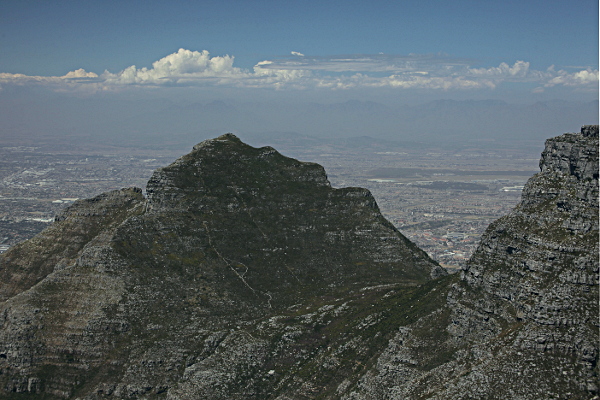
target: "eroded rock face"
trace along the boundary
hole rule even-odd
[[[373,294],[401,285],[402,293],[416,290],[414,286],[446,273],[436,263],[399,233],[381,214],[370,192],[360,188],[332,189],[321,166],[286,158],[271,148],[254,149],[230,134],[197,145],[191,153],[154,173],[147,186],[147,200],[139,189],[124,189],[76,203],[57,218],[57,222],[37,237],[5,253],[1,258],[0,315],[0,398],[20,394],[33,394],[50,398],[241,398],[273,396],[300,369],[318,371],[317,355],[326,356],[328,342],[343,340],[335,335],[348,326],[327,333],[323,328],[370,308]],[[373,355],[369,344],[374,340],[363,327],[358,334],[348,333],[350,355],[360,351]],[[348,361],[329,367],[332,376],[344,376],[348,370]],[[313,390],[310,378],[297,385],[300,392]],[[371,322],[381,324],[381,316]]]
[[[567,398],[588,399],[598,394],[599,322],[598,289],[599,270],[598,239],[598,126],[584,126],[580,134],[567,134],[548,140],[540,162],[540,172],[529,180],[524,189],[521,202],[512,213],[491,224],[467,266],[449,292],[446,304],[437,311],[443,318],[428,316],[407,330],[402,330],[379,359],[378,366],[364,377],[359,387],[349,398],[437,398],[536,399]],[[424,335],[422,326],[428,322],[428,334],[438,333],[436,347],[448,357],[447,362],[425,371],[412,365],[410,360],[418,360]],[[386,396],[373,396],[374,391],[387,387]]]
[[[53,271],[73,264],[85,246],[102,233],[109,234],[125,219],[139,212],[145,202],[140,188],[130,188],[105,193],[90,199],[76,201],[71,207],[57,215],[55,223],[38,235],[25,243],[15,246],[0,259],[0,301],[4,301],[17,294],[27,290],[36,284]]]

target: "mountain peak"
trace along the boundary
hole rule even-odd
[[[8,393],[46,394],[52,398],[149,397],[196,398],[202,396],[222,399],[200,379],[203,361],[233,349],[237,355],[242,348],[249,372],[269,367],[265,351],[283,351],[277,358],[288,365],[291,357],[304,357],[305,350],[268,349],[270,327],[257,328],[283,314],[293,319],[298,310],[321,309],[324,301],[354,299],[362,304],[365,294],[395,286],[408,290],[446,272],[384,219],[370,191],[360,188],[332,189],[322,166],[285,157],[270,147],[255,148],[244,143],[231,133],[197,144],[190,153],[155,171],[148,183],[144,199],[140,189],[126,189],[74,204],[39,238],[22,243],[0,256],[0,270],[5,277],[0,283],[0,292],[5,294],[0,310],[0,397]],[[309,348],[322,340],[315,320],[301,346]],[[241,359],[234,357],[219,365],[234,369]],[[293,342],[298,335],[291,331],[286,333]],[[346,304],[339,312],[354,310]],[[8,282],[20,283],[4,290]]]
[[[226,133],[216,138],[210,139],[208,139],[197,144],[193,147],[193,150],[197,150],[203,147],[212,145],[215,142],[225,142],[242,143],[242,142],[235,134],[231,133]]]
[[[211,140],[224,141],[229,141],[241,143],[241,141],[235,134],[231,133],[227,133]]]

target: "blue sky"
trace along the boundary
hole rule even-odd
[[[208,50],[212,55],[234,55],[242,68],[250,68],[257,62],[297,51],[309,56],[322,56],[383,53],[400,55],[445,53],[455,57],[472,59],[479,65],[495,66],[502,62],[513,63],[518,60],[530,62],[535,69],[545,69],[553,64],[560,68],[578,66],[598,68],[598,2],[593,0],[451,1],[225,1],[54,1],[4,0],[0,5],[0,35],[2,39],[0,71],[33,75],[62,75],[71,70],[82,68],[99,73],[106,69],[116,72],[132,65],[151,67],[151,63],[181,48],[197,51]]]
[[[258,62],[288,56],[294,51],[310,57],[327,57],[345,55],[375,55],[381,53],[400,56],[442,54],[459,59],[468,59],[473,67],[496,67],[503,62],[512,65],[517,61],[526,61],[534,70],[545,70],[553,64],[557,70],[598,69],[598,2],[593,0],[556,1],[552,0],[488,1],[484,0],[432,1],[220,1],[52,1],[4,0],[0,5],[0,72],[45,76],[60,76],[80,68],[100,74],[105,70],[116,73],[130,66],[151,67],[152,63],[182,48],[193,51],[209,51],[212,56],[233,55],[236,67],[250,69]]]
[[[478,100],[495,99],[519,103],[555,100],[590,101],[598,99],[598,0],[419,1],[274,1],[80,1],[3,0],[0,4],[0,98],[9,103],[14,95],[39,97],[41,91],[88,98],[104,96],[161,96],[205,102],[235,98],[282,102],[301,101],[336,101],[361,100],[408,103],[441,99]]]

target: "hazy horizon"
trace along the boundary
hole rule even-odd
[[[504,146],[531,143],[566,132],[578,131],[581,125],[598,123],[598,3],[590,0],[575,1],[481,2],[462,0],[449,4],[442,2],[327,2],[279,3],[271,0],[248,3],[208,1],[196,4],[150,1],[141,6],[135,2],[93,1],[82,4],[63,2],[5,1],[0,6],[0,144],[29,143],[62,143],[122,146],[182,146],[227,132],[250,138],[281,133],[325,139],[365,136],[395,141],[455,145],[486,142]]]

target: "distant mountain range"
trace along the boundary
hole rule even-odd
[[[584,102],[551,101],[525,105],[493,100],[441,100],[411,105],[391,106],[376,102],[352,100],[347,102],[322,104],[313,102],[258,102],[235,100],[204,102],[179,101],[175,98],[156,98],[149,96],[144,100],[125,96],[74,98],[45,92],[32,94],[15,99],[0,96],[0,128],[2,144],[13,145],[55,144],[85,146],[104,146],[109,145],[125,147],[166,148],[180,151],[202,140],[219,135],[224,131],[233,132],[250,143],[258,142],[265,132],[272,132],[270,143],[281,132],[297,135],[299,140],[338,139],[361,137],[390,140],[405,145],[425,145],[433,143],[449,146],[463,146],[468,143],[493,146],[540,144],[545,138],[547,132],[564,132],[583,121],[598,122],[598,101]]]

